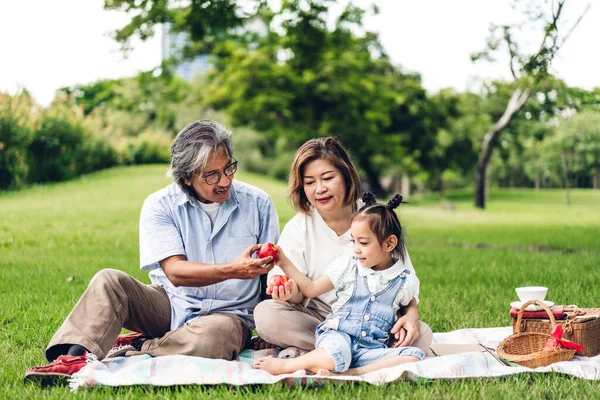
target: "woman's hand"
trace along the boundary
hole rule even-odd
[[[391,332],[395,338],[395,342],[393,342],[392,347],[396,348],[409,346],[419,338],[419,320],[418,307],[416,301],[413,299],[406,308],[405,313],[396,322],[392,328]]]
[[[289,279],[288,282],[283,285],[276,287],[272,290],[268,286],[266,293],[272,296],[273,299],[277,301],[287,302],[291,299],[298,296],[299,291],[297,285],[294,280]]]

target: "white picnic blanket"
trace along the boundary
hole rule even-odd
[[[557,372],[588,380],[600,380],[600,355],[595,357],[575,357],[572,361],[556,363],[549,366],[533,369],[522,367],[511,367],[502,365],[487,352],[474,352],[428,358],[422,361],[384,369],[360,376],[349,377],[345,376],[318,377],[299,370],[294,373],[274,376],[265,371],[251,368],[255,360],[266,355],[275,355],[276,351],[272,349],[258,351],[244,350],[237,361],[216,360],[189,356],[173,356],[153,357],[146,355],[131,357],[122,357],[109,360],[92,362],[71,378],[70,383],[72,391],[98,386],[114,386],[143,385],[164,386],[196,384],[201,385],[228,384],[234,385],[269,384],[281,381],[291,384],[311,385],[326,379],[362,381],[377,385],[400,379],[456,379],[480,377],[495,377],[530,372],[542,373],[547,372]],[[434,343],[460,344],[472,344],[481,343],[494,349],[501,341],[512,333],[512,327],[492,328],[466,329],[443,333],[434,333]]]

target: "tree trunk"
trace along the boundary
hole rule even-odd
[[[489,200],[490,190],[490,170],[488,169],[485,174],[485,181],[484,200],[484,204],[487,204]]]
[[[483,209],[485,205],[486,172],[490,158],[500,133],[508,126],[514,115],[523,105],[527,100],[530,94],[529,90],[524,90],[518,87],[511,97],[503,114],[490,131],[486,133],[483,140],[479,159],[475,167],[474,174],[474,199],[475,207]]]
[[[540,174],[536,174],[535,179],[535,188],[536,192],[538,192],[540,191],[541,183],[541,179],[539,175]]]
[[[391,187],[393,193],[402,193],[402,178],[395,175],[394,175]]]
[[[403,172],[401,180],[401,192],[400,192],[404,199],[408,200],[410,197],[410,178],[407,172]]]
[[[369,190],[378,198],[384,198],[385,192],[382,186],[379,178],[379,174],[375,170],[371,162],[367,156],[359,156],[358,160],[360,165],[366,173],[367,177],[367,181],[369,185]]]
[[[598,189],[599,177],[599,170],[598,166],[595,166],[593,172],[593,189]]]
[[[564,153],[565,152],[561,152],[561,163],[563,170],[563,176],[565,189],[566,199],[566,204],[570,206],[569,180],[568,182],[568,167],[566,161],[566,157]]]
[[[485,170],[488,166],[478,162],[475,168],[474,173],[474,185],[475,207],[483,209],[485,206]]]

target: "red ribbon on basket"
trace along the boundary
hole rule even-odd
[[[545,350],[551,350],[559,346],[568,349],[574,350],[578,352],[582,351],[584,349],[581,345],[574,342],[562,339],[563,331],[563,327],[556,325],[552,329],[550,333],[552,337],[548,339],[548,340],[545,346]]]

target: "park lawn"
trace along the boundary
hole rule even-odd
[[[423,382],[397,382],[379,387],[364,384],[330,385],[311,389],[287,388],[279,385],[233,388],[222,386],[206,387],[94,389],[69,395],[68,387],[41,388],[35,385],[23,385],[22,378],[26,368],[44,363],[44,347],[84,290],[94,273],[103,268],[121,269],[148,283],[147,274],[138,268],[138,217],[143,200],[150,193],[170,183],[164,176],[167,166],[156,165],[112,169],[86,176],[74,181],[0,194],[0,300],[0,398],[135,398],[146,396],[161,398],[274,398],[300,396],[307,398],[390,398],[408,396],[412,398],[588,398],[597,396],[600,384],[554,374],[534,375],[493,379]],[[587,307],[600,306],[600,297],[595,289],[600,276],[597,259],[600,255],[600,191],[573,191],[571,207],[564,205],[564,192],[493,189],[487,211],[473,210],[471,197],[465,192],[448,193],[447,200],[415,199],[398,209],[406,229],[409,252],[421,281],[420,318],[429,323],[436,332],[472,327],[505,326],[509,324],[508,304],[516,299],[514,287],[526,285],[544,285],[549,287],[548,300]],[[285,199],[285,183],[240,171],[235,177],[262,188],[271,194],[279,214],[281,227],[295,213]],[[454,205],[451,211],[443,206],[448,200]]]

